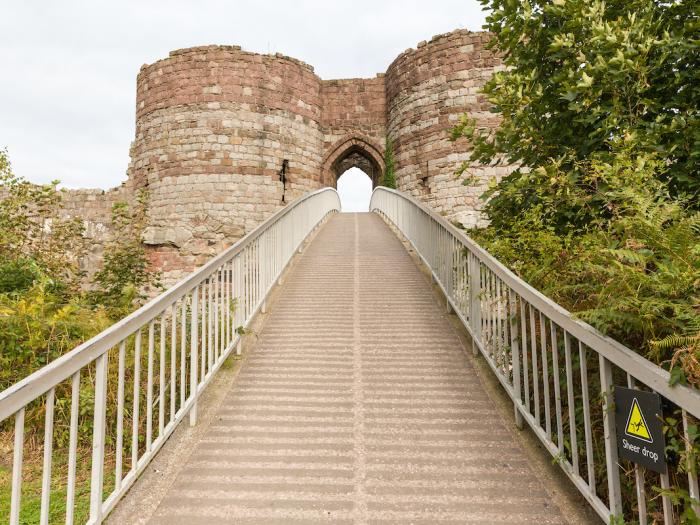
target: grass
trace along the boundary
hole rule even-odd
[[[25,454],[23,465],[22,494],[20,516],[20,523],[29,525],[40,522],[42,485],[42,474],[43,456],[40,446],[36,453]],[[65,523],[66,513],[67,479],[67,455],[61,451],[53,454],[53,475],[51,481],[51,494],[49,506],[49,523]],[[76,467],[76,489],[74,509],[74,523],[85,523],[89,517],[90,481],[90,462],[80,458],[89,457],[90,450],[78,451],[78,461]],[[2,464],[0,468],[0,516],[9,516],[11,504],[11,485],[12,467]]]

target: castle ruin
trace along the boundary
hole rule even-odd
[[[470,227],[480,222],[479,198],[489,179],[505,174],[507,167],[480,167],[473,170],[481,184],[465,186],[454,172],[468,156],[468,141],[450,142],[448,133],[464,112],[477,119],[478,126],[494,126],[497,120],[479,89],[501,64],[496,54],[484,48],[489,36],[485,33],[460,30],[433,37],[398,56],[385,71],[374,78],[322,80],[309,65],[287,56],[249,53],[236,46],[205,46],[174,51],[166,58],[142,67],[137,78],[136,129],[126,183],[113,190],[70,190],[64,198],[66,213],[84,216],[92,246],[91,260],[96,263],[109,230],[111,204],[120,200],[130,201],[139,189],[149,190],[149,225],[144,239],[154,264],[162,271],[166,283],[174,282],[247,233],[281,206],[306,192],[325,186],[335,187],[338,177],[351,167],[359,167],[378,185],[383,177],[385,138],[390,137],[394,145],[398,189],[412,194],[451,220]]]

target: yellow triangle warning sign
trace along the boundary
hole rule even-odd
[[[627,421],[625,432],[627,435],[653,444],[653,439],[650,434],[646,421],[636,398],[634,398]]]

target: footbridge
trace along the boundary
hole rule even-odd
[[[680,519],[674,488],[698,500],[697,458],[680,450],[661,475],[618,457],[618,429],[612,398],[614,385],[660,394],[666,414],[677,414],[689,444],[700,409],[700,394],[684,386],[669,387],[669,373],[591,328],[520,280],[455,227],[407,195],[381,187],[374,190],[369,213],[341,214],[337,192],[328,188],[307,195],[286,207],[196,272],[109,329],[0,394],[1,429],[15,437],[7,462],[10,500],[1,521],[13,524],[32,522],[26,495],[30,484],[41,485],[36,511],[37,522],[98,523],[103,521],[164,524],[229,523],[569,523],[572,518],[553,495],[531,458],[532,454],[546,455],[589,509],[591,522],[677,523]],[[240,364],[203,432],[171,459],[166,486],[149,510],[128,514],[119,506],[139,495],[139,478],[168,451],[174,432],[196,430],[207,390],[236,358]],[[488,373],[512,409],[505,419],[484,387],[478,368]],[[540,450],[526,449],[516,435],[522,431],[538,441]],[[259,330],[254,321],[266,316]]]

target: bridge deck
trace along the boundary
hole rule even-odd
[[[293,270],[254,347],[205,437],[198,443],[150,521],[166,525],[227,522],[240,524],[305,523],[566,523],[557,507],[553,504],[484,391],[458,339],[425,278],[389,228],[374,214],[344,214],[331,217]]]

